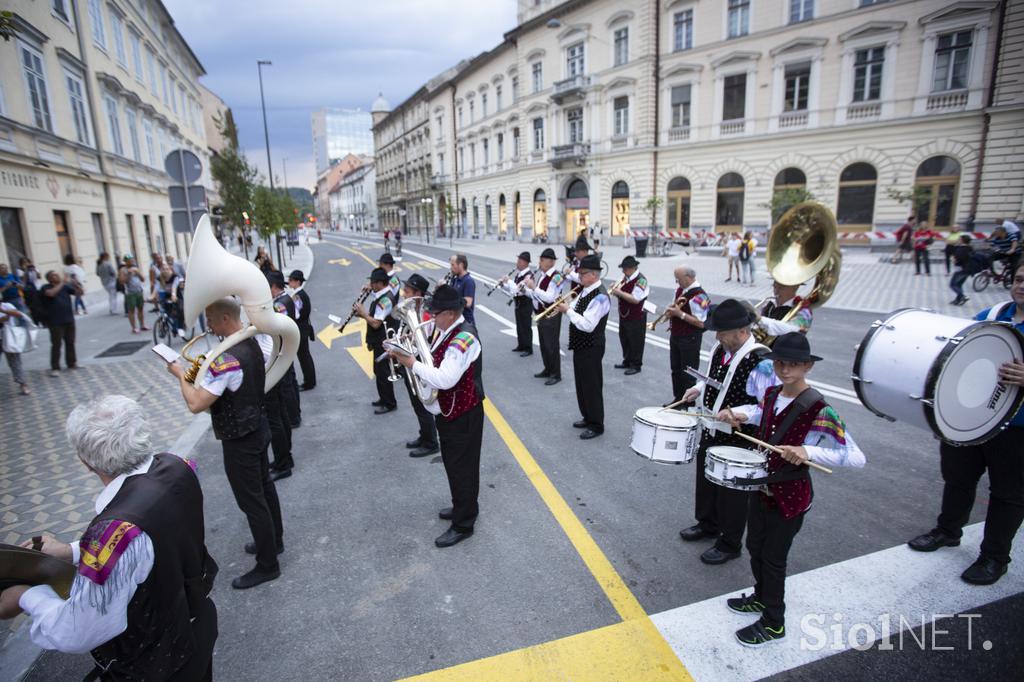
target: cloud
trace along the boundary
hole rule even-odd
[[[324,106],[367,109],[380,91],[394,106],[431,78],[459,61],[494,47],[515,23],[515,3],[511,0],[301,0],[285,3],[264,0],[201,2],[190,0],[164,0],[176,26],[208,72],[202,81],[231,107],[239,127],[240,143],[251,161],[266,173],[266,157],[256,64],[257,59],[270,59],[274,64],[263,67],[263,82],[275,176],[283,175],[282,159],[287,159],[289,184],[310,187],[315,183],[310,122],[311,111]]]

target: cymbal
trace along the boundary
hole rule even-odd
[[[0,543],[0,589],[15,585],[24,584],[33,586],[45,584],[50,586],[64,599],[68,599],[76,571],[75,566],[71,563],[31,549]]]

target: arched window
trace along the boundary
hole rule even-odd
[[[588,189],[586,183],[579,179],[576,179],[568,186],[566,198],[569,199],[585,199],[589,198]]]
[[[725,174],[719,179],[717,187],[716,216],[716,230],[741,230],[743,225],[743,216],[745,185],[743,177],[739,174],[730,172]]]
[[[630,197],[628,184],[623,181],[617,181],[612,187],[611,191],[612,213],[612,223],[611,232],[612,236],[619,236],[623,235],[630,224]]]
[[[806,188],[806,176],[801,169],[790,167],[782,170],[775,176],[773,190],[772,213],[772,224],[776,223],[790,207],[809,198]]]
[[[500,194],[498,204],[498,224],[499,234],[503,236],[505,235],[507,230],[506,207],[506,200],[504,194]]]
[[[533,214],[534,212],[533,223],[533,232],[535,236],[546,235],[548,231],[547,224],[547,212],[546,193],[541,189],[537,189],[534,195]]]
[[[585,235],[589,227],[589,191],[586,183],[580,179],[575,179],[569,185],[566,191],[565,208],[565,240],[574,241],[581,235]]]
[[[684,177],[675,177],[668,183],[666,202],[666,230],[690,230],[690,208],[691,186],[689,181]]]
[[[520,193],[517,191],[514,198],[514,225],[515,233],[517,237],[521,234],[521,202]]]
[[[953,158],[946,156],[935,156],[926,160],[919,165],[915,175],[915,214],[918,221],[926,220],[930,228],[949,228],[955,225],[955,203],[959,188],[960,164]]]
[[[838,224],[849,228],[868,229],[872,226],[877,182],[877,170],[868,163],[858,162],[846,167],[841,173],[840,177],[836,216]]]

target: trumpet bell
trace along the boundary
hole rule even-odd
[[[791,207],[773,228],[766,250],[766,266],[774,280],[785,285],[799,285],[813,278],[827,266],[838,246],[836,220],[828,208],[816,201],[806,201]]]

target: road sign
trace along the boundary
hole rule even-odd
[[[171,152],[165,159],[165,169],[177,185],[191,185],[198,180],[202,172],[202,164],[199,158],[189,150],[180,149]]]
[[[202,175],[202,162],[193,152],[183,149],[177,149],[168,154],[165,159],[165,170],[175,183],[169,186],[168,193],[172,214],[172,227],[175,232],[188,234],[192,232],[202,214],[209,211],[204,187],[194,184]]]

